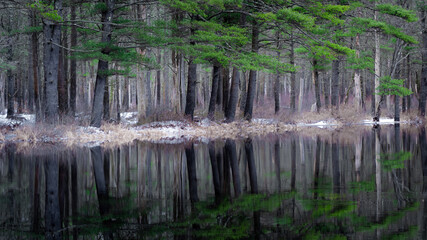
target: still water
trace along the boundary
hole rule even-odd
[[[362,239],[427,239],[427,143],[424,129],[413,127],[384,127],[374,130],[369,128],[302,134],[291,133],[286,135],[247,139],[189,143],[178,145],[137,142],[125,146],[105,148],[100,147],[68,149],[58,146],[46,146],[24,151],[15,145],[6,145],[0,155],[0,239]]]

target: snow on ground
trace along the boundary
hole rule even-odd
[[[23,122],[34,123],[35,121],[35,115],[33,114],[16,114],[14,119],[8,119],[6,114],[1,114],[0,117],[0,126],[14,126],[22,124]]]
[[[375,122],[371,119],[369,119],[363,120],[363,123],[361,124],[376,124],[385,125],[399,123],[406,123],[408,122],[404,121],[395,122],[393,118],[381,118],[380,117],[379,122]]]
[[[120,114],[121,120],[121,121],[123,124],[136,125],[138,121],[138,113],[136,112],[124,112]]]

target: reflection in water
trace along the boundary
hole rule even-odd
[[[240,239],[305,239],[328,238],[373,239],[394,237],[416,239],[427,239],[427,143],[425,129],[421,129],[414,134],[399,126],[358,132],[354,137],[337,132],[310,137],[296,135],[278,136],[270,140],[254,138],[235,141],[230,139],[206,143],[189,143],[185,145],[152,144],[139,142],[113,149],[105,149],[98,147],[64,150],[52,149],[30,154],[17,154],[15,145],[8,145],[0,155],[0,239],[201,239]]]

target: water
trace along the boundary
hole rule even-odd
[[[367,128],[305,134],[293,134],[260,138],[220,141],[205,143],[198,142],[179,145],[155,144],[136,142],[130,145],[111,148],[98,147],[69,149],[59,146],[47,146],[24,150],[22,146],[6,145],[0,156],[0,239],[361,239],[427,239],[427,150],[425,132],[413,127],[396,128],[391,126],[375,130]],[[381,145],[375,144],[377,137]]]

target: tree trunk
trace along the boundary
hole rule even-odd
[[[337,60],[333,60],[332,65],[331,88],[331,104],[333,109],[331,110],[336,111],[337,111],[339,107],[339,69],[340,61],[338,58]]]
[[[298,109],[300,111],[302,111],[303,104],[304,94],[304,78],[300,78],[300,87],[299,92]]]
[[[161,105],[161,70],[159,67],[156,72],[156,89],[157,91],[156,96],[157,94],[156,102],[157,107],[160,107]],[[159,48],[157,54],[158,54],[157,59],[158,64],[160,65],[161,63],[161,51]]]
[[[51,21],[52,20],[45,19],[43,22],[44,40],[45,38],[44,47],[44,72],[45,84],[44,88],[45,90],[44,102],[45,122],[48,123],[53,124],[57,123],[59,119],[58,110],[58,76],[60,48],[61,29],[61,25]],[[54,3],[54,8],[60,16],[62,13],[62,0],[55,0]]]
[[[223,67],[222,70],[222,78],[223,89],[222,87],[223,93],[223,99],[222,103],[223,103],[222,107],[224,114],[226,114],[228,110],[228,104],[230,95],[229,76],[229,67]]]
[[[76,59],[72,58],[71,57],[70,64],[70,113],[74,118],[76,111],[76,100],[77,84],[76,82],[77,78]],[[70,46],[73,50],[77,45],[77,29],[74,23],[71,27],[71,46]],[[71,7],[71,21],[77,20],[76,19],[76,8],[77,0],[73,0]]]
[[[315,86],[315,90],[316,106],[316,110],[318,114],[320,112],[321,104],[320,90],[319,73],[317,69],[317,60],[313,59],[313,81]]]
[[[151,72],[149,69],[146,73],[145,88],[145,92],[146,110],[146,117],[150,117],[152,113],[152,102],[151,85]],[[151,51],[147,51],[147,55],[149,56]]]
[[[101,59],[99,59],[94,93],[94,97],[91,117],[91,121],[90,125],[94,127],[100,127],[103,113],[104,109],[103,102],[105,88],[108,76],[108,62]],[[112,31],[111,26],[113,16],[113,12],[115,0],[106,0],[106,9],[102,13],[102,17],[101,21],[104,23],[102,29],[102,38],[101,43],[107,44],[111,42],[111,35]],[[104,48],[101,53],[108,55],[110,52],[110,48]]]
[[[63,60],[67,60],[66,59],[64,55],[64,49],[60,49],[59,51],[59,55],[58,72],[58,96],[59,110],[61,117],[67,110],[68,100],[67,81],[66,83],[65,72],[65,66],[66,62]]]
[[[234,121],[235,117],[236,109],[237,107],[239,86],[240,82],[240,74],[239,70],[235,67],[233,68],[232,83],[230,93],[230,97],[228,103],[227,112],[225,113],[226,121],[226,122],[230,122]]]
[[[121,118],[120,115],[120,84],[118,75],[116,75],[115,88],[115,95],[116,111],[116,118],[119,123],[120,123]]]
[[[296,110],[296,74],[295,72],[291,72],[290,81],[290,99],[290,107],[292,112],[295,112]],[[290,52],[290,62],[291,66],[295,67],[295,58],[294,47],[294,43],[295,42],[291,41],[290,46],[291,47]],[[277,90],[276,89],[280,89],[280,85],[279,84],[275,86],[275,90],[276,92]]]
[[[426,15],[427,10],[424,9],[423,12],[422,25],[423,29],[422,36],[422,46],[423,44],[422,51],[422,64],[421,83],[421,87],[419,107],[419,112],[421,116],[425,116],[426,103],[427,91],[427,27],[426,23],[427,13]]]
[[[380,38],[378,30],[375,30],[374,34],[375,42],[375,57],[374,66],[375,78],[374,80],[375,84],[375,88],[373,92],[375,97],[375,115],[378,119],[380,115],[380,104],[381,96],[376,94],[375,93],[380,85],[380,73],[381,75],[380,68]],[[376,20],[377,18],[377,11],[375,11],[374,19]]]
[[[325,100],[324,103],[326,109],[328,109],[330,104],[330,80],[326,73],[326,71],[323,75],[323,87]]]
[[[215,119],[214,118],[215,109],[217,100],[217,96],[219,80],[220,76],[221,68],[218,64],[214,64],[213,66],[212,79],[212,87],[210,100],[209,105],[208,114],[208,118],[211,120]]]
[[[246,89],[247,83],[246,78],[246,74],[244,71],[242,75],[241,88],[240,105],[240,111],[244,111],[246,103],[246,95],[247,91]]]
[[[245,105],[244,118],[249,121],[252,119],[253,106],[256,89],[256,81],[257,83],[256,74],[257,74],[256,70],[250,70],[248,87]],[[252,52],[254,53],[258,53],[259,48],[259,44],[258,40],[259,36],[259,28],[258,24],[255,20],[253,23],[252,30]]]
[[[15,92],[14,83],[14,78],[12,74],[12,70],[8,68],[7,73],[7,118],[13,118],[14,116],[14,90]],[[12,51],[11,50],[7,50],[10,51]],[[11,49],[11,47],[9,48]]]
[[[188,78],[186,100],[185,111],[185,115],[193,120],[194,115],[195,103],[196,86],[197,74],[197,64],[194,63],[192,59],[189,60],[188,71]]]
[[[32,68],[34,93],[34,100],[35,110],[36,122],[40,122],[42,119],[42,115],[40,105],[39,90],[39,86],[38,81],[39,83],[38,55],[39,57],[38,48],[38,36],[37,32],[33,32],[31,35],[32,61]],[[37,23],[37,19],[35,11],[31,11],[31,23],[32,27],[36,27],[38,25]]]
[[[105,121],[109,121],[110,119],[110,102],[109,97],[110,93],[109,88],[109,81],[108,76],[105,80],[104,90],[103,99],[103,120]]]

